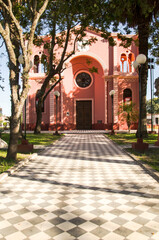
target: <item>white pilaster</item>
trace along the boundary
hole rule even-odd
[[[26,102],[26,124],[29,124],[29,97],[27,97]],[[25,104],[24,106],[24,112],[25,110]],[[24,115],[22,116],[24,117]],[[25,115],[25,112],[24,113]],[[24,119],[25,118],[23,118],[23,119]]]
[[[107,80],[105,80],[105,124],[107,124],[107,110],[108,112],[107,105]]]
[[[54,95],[52,90],[49,95],[50,95],[50,124],[53,124],[54,122]]]
[[[61,124],[63,124],[63,81],[61,81]]]
[[[113,101],[114,99],[113,105],[114,103],[114,123],[117,123],[118,121],[118,78],[114,78],[113,81],[113,88],[115,91],[114,98]]]
[[[117,45],[116,45],[113,47],[114,51],[114,69],[113,67],[114,71],[114,75],[117,71],[118,57],[117,51],[118,47]]]

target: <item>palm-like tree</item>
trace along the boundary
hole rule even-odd
[[[130,130],[131,124],[137,121],[138,117],[138,113],[135,107],[135,103],[130,102],[128,103],[124,103],[126,102],[122,103],[119,107],[119,113],[118,111],[120,121],[126,121],[128,128],[129,132]]]

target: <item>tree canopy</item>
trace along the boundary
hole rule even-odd
[[[138,38],[139,54],[144,54],[148,58],[149,41],[150,33],[151,33],[150,28],[152,21],[159,11],[159,1],[157,0],[137,0],[139,1],[123,0],[122,3],[122,8],[121,6],[121,2],[117,0],[111,0],[109,1],[109,5],[113,18],[114,26],[119,29],[119,23],[125,24],[125,30],[129,33],[131,28],[132,28],[137,31],[135,32],[138,34]],[[148,66],[148,62],[146,62],[143,67],[141,73],[141,126],[140,126],[138,124],[138,128],[137,137],[140,128],[141,127],[141,131],[142,137],[147,136],[146,113],[146,92],[147,88]],[[125,41],[127,41],[126,38]]]
[[[61,74],[65,70],[66,66],[64,63],[74,54],[75,54],[77,41],[82,41],[86,34],[85,29],[90,26],[94,17],[93,14],[99,10],[98,7],[99,7],[97,3],[100,3],[100,1],[96,0],[93,5],[84,0],[72,1],[73,0],[66,1],[58,0],[55,2],[50,2],[43,16],[42,25],[38,28],[40,33],[46,29],[45,33],[50,37],[46,42],[45,38],[37,36],[35,44],[44,45],[43,56],[42,61],[46,61],[47,68],[46,77],[44,80],[40,89],[38,89],[36,99],[38,99],[36,107],[37,117],[36,125],[34,133],[40,133],[41,129],[42,113],[42,109],[46,98],[50,92],[62,79]],[[90,37],[85,44],[91,44],[96,41],[96,38]],[[62,51],[59,56],[59,50],[63,50]],[[70,51],[70,46],[73,48]],[[67,49],[69,44],[69,50]],[[54,77],[58,75],[58,78]]]

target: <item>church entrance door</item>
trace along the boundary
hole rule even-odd
[[[90,100],[84,101],[86,100],[82,100],[80,101],[76,101],[76,128],[79,130],[88,130],[92,129],[92,101]]]

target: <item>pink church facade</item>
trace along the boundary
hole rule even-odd
[[[97,33],[88,30],[85,39],[86,42],[91,36],[96,37],[97,41],[91,45],[84,45],[80,42],[77,42],[75,54],[67,60],[66,67],[63,73],[62,80],[49,94],[44,104],[44,108],[42,120],[42,130],[55,130],[56,118],[56,103],[54,93],[55,90],[59,90],[60,96],[58,97],[57,116],[58,129],[62,130],[81,129],[111,129],[112,123],[112,110],[113,110],[114,122],[114,128],[122,130],[127,129],[126,123],[121,122],[118,113],[119,105],[124,102],[131,101],[135,103],[138,108],[139,99],[138,92],[138,76],[133,68],[132,63],[135,59],[138,53],[138,48],[133,44],[127,49],[123,48],[120,44],[121,43],[116,34],[111,34],[117,43],[114,47],[110,46],[107,40],[105,40]],[[44,50],[43,47],[34,47],[32,58],[32,61],[35,63],[30,72],[29,79],[30,90],[28,94],[26,109],[26,123],[27,129],[33,130],[36,122],[36,92],[41,87],[45,74],[42,70],[43,67],[40,63],[41,57]],[[113,99],[113,108],[112,107],[112,100],[109,94],[110,90],[116,90]],[[136,124],[132,124],[132,128],[136,128]],[[92,71],[89,69],[96,69],[97,71]],[[36,63],[38,58],[38,66]]]

